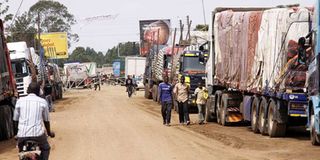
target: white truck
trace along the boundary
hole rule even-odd
[[[125,77],[127,77],[129,75],[133,75],[138,76],[143,75],[145,70],[144,71],[146,60],[146,58],[144,57],[126,57],[125,60]]]
[[[126,57],[125,60],[125,77],[129,76],[128,75],[132,76],[135,75],[136,82],[137,86],[137,90],[145,88],[144,87],[142,74],[143,75],[145,71],[146,58],[144,57]]]
[[[31,72],[27,62],[30,58],[30,56],[32,57],[32,61],[37,65],[36,63],[40,63],[39,61],[39,57],[34,51],[34,49],[30,48],[28,48],[26,42],[15,42],[11,43],[7,43],[8,48],[10,52],[10,56],[12,68],[15,80],[16,80],[16,84],[19,95],[20,96],[26,96],[27,94],[27,90],[28,86],[31,82],[32,78],[31,77]]]

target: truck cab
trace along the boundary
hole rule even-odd
[[[31,82],[31,72],[27,62],[30,52],[28,47],[27,46],[26,42],[16,42],[12,43],[7,43],[10,54],[11,64],[14,77],[16,81],[17,90],[20,97],[21,96],[26,96],[27,94],[27,88],[28,86]]]
[[[185,81],[190,87],[190,92],[188,104],[191,106],[196,107],[196,103],[194,92],[196,88],[197,88],[199,83],[205,84],[205,76],[206,78],[205,71],[205,64],[200,62],[199,60],[200,56],[205,55],[203,56],[208,56],[208,54],[195,50],[184,50],[180,57],[179,72],[179,80],[181,76],[185,76]]]

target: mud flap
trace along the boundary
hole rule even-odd
[[[239,122],[243,120],[243,117],[241,113],[229,113],[227,117],[227,122]]]

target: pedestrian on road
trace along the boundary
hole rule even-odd
[[[196,101],[198,109],[198,116],[199,120],[198,122],[200,125],[203,124],[205,119],[204,120],[205,114],[205,106],[207,99],[208,96],[206,88],[204,87],[202,83],[199,83],[198,86],[195,91]]]
[[[47,101],[39,96],[40,92],[40,85],[35,82],[31,82],[28,88],[28,95],[19,99],[16,104],[13,118],[15,126],[18,126],[18,131],[17,135],[19,152],[23,151],[23,146],[25,141],[32,140],[37,142],[40,148],[41,152],[40,159],[45,160],[49,160],[50,146],[47,140],[47,136],[54,137],[54,133],[50,131],[49,113],[49,109]],[[45,133],[45,128],[47,132],[47,135]],[[44,124],[44,128],[43,125],[41,125]]]
[[[133,92],[134,87],[134,83],[133,80],[130,75],[128,75],[126,81],[125,80],[125,85],[127,89],[126,90],[128,93],[128,97],[130,98]]]
[[[182,76],[179,83],[175,85],[174,92],[175,96],[176,95],[178,103],[179,119],[180,124],[185,124],[189,125],[190,123],[189,113],[188,108],[188,101],[189,89],[189,85],[185,83],[185,78],[186,77]]]
[[[164,82],[160,83],[158,89],[159,93],[160,101],[162,107],[161,109],[163,120],[163,124],[167,126],[170,126],[171,117],[172,101],[172,86],[167,82],[169,82],[169,78],[167,76],[165,77],[164,78]]]
[[[96,92],[97,88],[100,92],[101,88],[101,80],[100,76],[98,76],[94,78],[94,88]]]

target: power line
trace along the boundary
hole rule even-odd
[[[14,16],[10,25],[10,28],[14,22],[16,17],[18,13],[19,12],[24,0],[21,0],[20,4]]]

